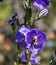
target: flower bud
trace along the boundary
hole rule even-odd
[[[46,16],[48,12],[48,9],[44,9],[40,12],[39,17],[44,16]]]

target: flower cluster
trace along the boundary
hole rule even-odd
[[[50,0],[33,0],[31,1],[31,0],[25,0],[23,4],[24,4],[24,7],[25,7],[25,17],[24,17],[24,20],[25,21],[22,26],[20,24],[17,26],[17,29],[19,27],[19,29],[16,31],[16,34],[14,30],[14,33],[15,33],[15,40],[17,44],[21,47],[24,48],[23,52],[21,53],[20,57],[22,62],[26,62],[27,63],[27,65],[29,65],[28,63],[30,63],[30,65],[33,64],[35,65],[35,64],[38,64],[39,61],[40,61],[41,58],[39,56],[37,58],[36,56],[42,49],[46,42],[46,34],[43,32],[35,28],[34,28],[34,22],[32,22],[32,9],[31,9],[31,3],[33,3],[34,6],[37,6],[39,9],[40,10],[40,13],[39,16],[38,15],[39,19],[41,18],[41,16],[45,16],[48,13],[48,9],[47,8],[49,6]],[[12,17],[12,20],[9,20],[9,23],[10,25],[14,25],[16,20],[16,16],[17,16],[17,14],[14,15],[14,16]],[[17,22],[16,24],[18,24]],[[28,2],[29,1],[29,2]],[[27,6],[26,5],[27,5]],[[26,6],[26,7],[25,6]],[[38,19],[37,20],[38,20]],[[35,20],[34,20],[35,21]],[[18,21],[19,22],[19,21]],[[14,28],[15,28],[15,27]]]
[[[46,41],[46,36],[44,32],[41,32],[41,31],[34,28],[35,29],[30,29],[30,28],[23,25],[17,30],[15,37],[16,41],[18,44],[20,46],[24,48],[28,49],[28,51],[32,53],[30,60],[32,64],[33,61],[35,62],[33,64],[35,64],[39,61],[37,60],[36,62],[35,55],[39,53],[39,52],[42,48],[44,45]],[[23,51],[21,55],[21,57],[22,61],[26,62],[25,53],[25,51]],[[33,59],[34,59],[35,60],[33,60]]]

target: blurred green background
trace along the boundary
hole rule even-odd
[[[13,34],[12,36],[13,32],[11,28],[8,24],[8,22],[11,18],[13,14],[14,15],[17,11],[18,15],[18,19],[20,20],[20,24],[24,22],[24,19],[23,18],[25,14],[25,12],[23,8],[23,0],[2,0],[4,1],[0,2],[0,65],[12,65],[15,63],[13,63],[15,59],[16,61],[16,57],[17,53],[16,55],[15,43],[13,39],[12,40],[13,36]],[[35,27],[45,32],[46,32],[47,42],[44,48],[43,49],[38,55],[41,56],[41,60],[40,65],[49,65],[50,59],[52,53],[56,48],[56,0],[51,0],[51,1],[50,5],[48,9],[49,11],[48,15],[37,21],[35,21]],[[37,7],[34,7],[32,4],[32,20],[36,15],[37,17],[36,13],[38,13]],[[19,49],[18,51],[20,52],[22,50]]]

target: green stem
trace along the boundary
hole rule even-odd
[[[20,25],[19,20],[17,19],[16,18],[16,22],[19,28]]]
[[[31,5],[31,0],[28,0],[28,5],[30,5],[26,8],[25,13],[26,11],[25,18],[25,22],[24,23],[25,25],[29,25],[31,28],[31,18],[32,14]]]
[[[31,65],[30,60],[30,56],[28,50],[26,48],[25,56],[26,54],[27,65]]]
[[[35,19],[34,20],[32,24],[32,27],[30,28],[36,27],[34,25],[35,21],[37,21],[41,19],[43,17],[38,17]]]
[[[30,26],[31,28],[31,23],[32,11],[31,6],[32,0],[29,0],[28,5],[29,3],[28,10],[28,23]]]
[[[28,61],[27,65],[31,65],[30,61],[29,63]]]

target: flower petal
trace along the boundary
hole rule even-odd
[[[41,56],[39,56],[35,58],[31,58],[30,60],[31,64],[38,64],[41,58],[39,57]]]
[[[25,55],[25,51],[22,52],[20,57],[22,62],[27,62]]]
[[[20,30],[17,30],[26,36],[27,33],[30,32],[30,28],[23,25],[18,29]]]
[[[16,43],[18,43],[18,45],[24,48],[28,48],[29,46],[25,41],[26,34],[30,31],[30,29],[26,27],[24,25],[22,26],[16,31],[15,38]]]
[[[38,49],[33,48],[32,50],[31,48],[31,52],[34,54],[38,54],[42,48],[36,48]]]
[[[33,5],[39,7],[41,9],[48,7],[50,3],[50,0],[33,0]]]

